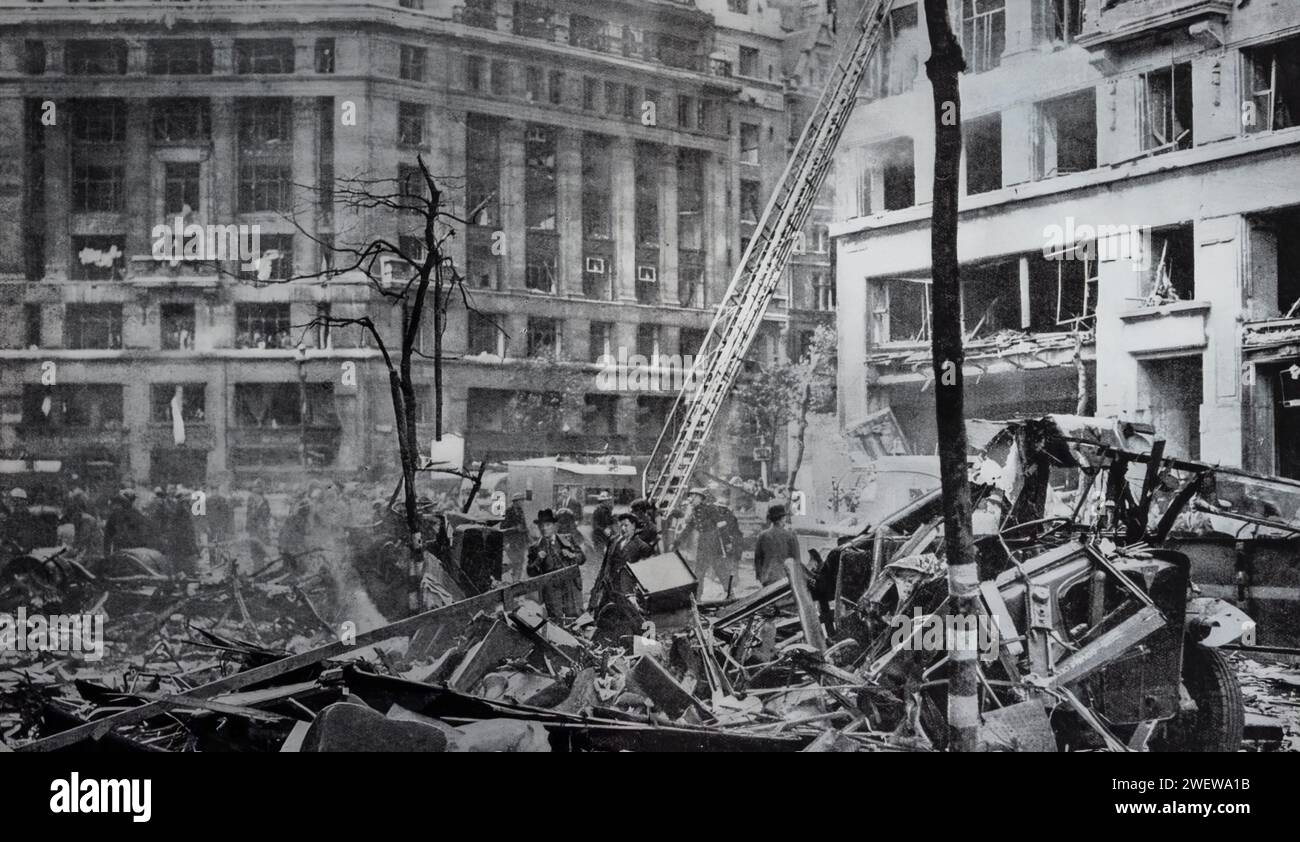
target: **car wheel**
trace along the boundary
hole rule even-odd
[[[1183,684],[1198,708],[1194,711],[1186,711],[1164,723],[1151,742],[1152,751],[1185,752],[1235,752],[1241,749],[1244,727],[1244,706],[1240,687],[1232,664],[1221,651],[1189,642],[1185,646],[1182,673]]]

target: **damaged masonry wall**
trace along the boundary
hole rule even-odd
[[[1139,234],[1136,253],[1103,254],[1083,272],[1064,272],[1069,284],[1089,283],[1096,317],[1085,358],[1095,356],[1095,412],[1164,424],[1171,429],[1170,450],[1269,473],[1294,471],[1277,439],[1290,422],[1276,399],[1273,370],[1243,364],[1239,321],[1283,316],[1290,269],[1271,235],[1270,217],[1300,203],[1300,190],[1278,174],[1295,169],[1299,136],[1281,109],[1292,93],[1281,84],[1254,124],[1244,117],[1257,70],[1295,46],[1283,38],[1300,24],[1300,6],[1256,4],[1216,15],[1175,9],[1121,44],[1111,38],[1109,18],[1089,21],[1079,39],[1040,20],[1029,0],[1008,0],[990,25],[1004,34],[1005,50],[992,56],[969,44],[962,101],[969,142],[963,174],[959,252],[967,285],[988,262],[1027,260],[1029,267],[1007,273],[995,314],[1019,297],[1022,315],[1055,309],[1057,289],[1025,282],[1026,270],[1036,279],[1046,251],[1062,252],[1100,226]],[[888,312],[875,290],[893,279],[928,279],[931,115],[923,44],[909,84],[891,83],[888,90],[867,90],[841,145],[838,160],[859,194],[841,190],[836,236],[839,274],[840,414],[846,424],[884,407],[915,402],[929,372],[908,359],[917,349],[875,327]],[[1075,397],[1069,322],[1033,332],[1031,353],[1020,352],[1024,337],[992,337],[986,320],[971,354],[991,353],[1019,381],[1025,398],[1069,410]],[[985,390],[1005,388],[988,366],[973,358],[968,399],[980,406]],[[912,141],[910,202],[898,207],[898,139]],[[966,328],[969,334],[989,308],[988,293],[975,296],[967,289]],[[1162,257],[1173,289],[1156,294]],[[917,31],[903,25],[904,36],[925,38],[922,13]],[[1017,390],[987,400],[1000,408]],[[972,159],[980,164],[980,178],[969,178]]]

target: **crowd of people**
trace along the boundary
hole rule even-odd
[[[400,500],[394,505],[392,488],[370,483],[311,480],[269,491],[262,479],[255,479],[236,491],[227,482],[212,490],[195,490],[179,484],[146,488],[124,485],[112,496],[95,498],[74,481],[58,507],[37,524],[24,488],[11,488],[0,501],[0,541],[7,556],[58,543],[80,558],[94,559],[141,547],[156,550],[170,567],[168,572],[194,575],[225,564],[240,563],[248,573],[280,560],[293,573],[314,573],[346,559],[348,545],[405,529]],[[713,578],[728,592],[738,577],[744,539],[736,515],[707,488],[691,488],[681,510],[660,510],[645,498],[634,500],[628,510],[616,513],[614,498],[607,492],[598,495],[591,513],[568,488],[559,489],[552,507],[544,508],[530,521],[524,510],[525,493],[515,493],[495,528],[502,533],[501,580],[517,581],[574,565],[598,564],[585,605],[581,582],[546,588],[542,595],[550,616],[572,618],[587,610],[593,614],[636,607],[637,583],[630,566],[661,553],[679,552],[699,579]],[[769,528],[757,537],[754,559],[756,580],[764,586],[785,576],[784,559],[799,557],[798,541],[787,526],[787,508],[778,503],[768,507]],[[425,549],[443,567],[452,562],[447,513],[460,507],[448,494],[419,498]],[[58,521],[53,543],[47,535],[49,520]]]

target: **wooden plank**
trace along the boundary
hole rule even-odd
[[[478,613],[519,595],[536,592],[546,585],[561,584],[571,578],[581,577],[580,566],[574,565],[451,604],[360,634],[350,643],[339,641],[226,677],[192,689],[185,695],[194,699],[206,699],[221,693],[235,691],[338,656],[349,654],[361,648],[397,637],[409,635],[431,622]],[[87,739],[101,739],[116,728],[141,722],[164,711],[167,706],[161,702],[152,702],[141,706],[37,740],[17,748],[21,752],[48,751],[72,745]]]

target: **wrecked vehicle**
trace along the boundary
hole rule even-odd
[[[974,527],[984,623],[993,628],[992,642],[981,647],[985,720],[991,746],[1234,751],[1241,745],[1244,717],[1240,689],[1225,656],[1215,648],[1253,630],[1249,617],[1229,603],[1197,595],[1192,583],[1192,561],[1169,537],[1173,525],[1204,479],[1180,489],[1148,528],[1156,488],[1170,464],[1162,458],[1163,443],[1138,438],[1149,429],[1103,419],[1053,416],[1006,423],[972,422]],[[902,704],[880,705],[883,726],[902,727],[910,716],[917,734],[942,745],[945,647],[916,646],[914,637],[946,612],[947,582],[943,554],[941,498],[936,491],[911,503],[831,552],[813,587],[826,619],[865,645],[861,677],[902,697]],[[1132,465],[1146,468],[1129,477]]]

